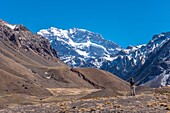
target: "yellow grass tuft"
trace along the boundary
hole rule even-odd
[[[148,102],[146,105],[148,107],[153,107],[154,105],[153,104]]]
[[[109,101],[106,101],[105,104],[106,105],[110,105],[113,104]]]
[[[166,109],[166,110],[170,110],[170,105],[168,105]],[[168,112],[170,113],[170,111]]]
[[[75,103],[75,99],[71,99],[72,104],[74,101]]]
[[[167,107],[168,106],[167,103],[159,103],[160,107],[161,106]]]
[[[103,106],[103,104],[99,104],[96,108],[100,110],[104,109]]]
[[[123,106],[119,104],[115,104],[115,105],[112,106],[116,108],[121,108]]]
[[[157,101],[153,101],[155,102],[147,102],[146,105],[148,107],[152,107],[160,105],[159,104],[159,102]]]
[[[88,110],[89,109],[83,108],[82,108],[78,111],[83,112],[84,112]]]

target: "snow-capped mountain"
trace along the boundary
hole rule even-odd
[[[73,28],[68,30],[57,29],[57,28],[52,27],[46,30],[40,30],[37,34],[44,36],[48,38],[53,48],[55,48],[59,55],[61,60],[68,64],[69,66],[76,67],[95,67],[100,68],[100,67],[104,61],[112,61],[113,59],[113,57],[112,56],[119,52],[121,49],[121,47],[114,43],[110,41],[104,40],[104,39],[101,35],[82,29]]]
[[[63,30],[52,27],[47,29],[40,30],[37,34],[44,36],[49,40],[52,46],[56,49],[59,54],[60,59],[69,65],[73,67],[94,67],[102,69],[111,72],[116,75],[124,79],[124,80],[128,80],[130,77],[134,77],[138,85],[142,84],[147,85],[154,87],[166,86],[170,85],[170,53],[169,55],[170,50],[169,46],[170,40],[170,32],[163,33],[153,36],[153,39],[147,44],[136,46],[129,46],[125,49],[110,41],[105,40],[101,35],[82,29],[75,28],[67,30]],[[156,81],[162,81],[160,82],[154,82]]]
[[[170,66],[170,53],[169,55],[170,49],[168,45],[170,44],[170,33],[169,32],[163,33],[153,36],[153,38],[148,44],[144,45],[136,46],[130,46],[126,48],[128,49],[122,49],[120,52],[115,55],[116,59],[111,62],[104,62],[100,68],[111,72],[126,80],[127,80],[131,77],[134,77],[137,82],[137,84],[143,84],[146,83],[146,84],[153,87],[167,86],[170,85],[170,70],[169,72]],[[159,83],[157,82],[150,84],[152,83],[147,83],[146,82],[153,81],[160,81]]]
[[[147,56],[146,62],[136,74],[138,77],[139,84],[143,84],[148,86],[155,87],[166,86],[170,86],[170,32],[165,32],[167,33],[158,34],[160,35],[155,35],[152,40],[148,43],[148,47],[152,47],[155,48],[151,51],[149,51],[149,54]],[[146,82],[147,82],[149,83],[145,83]]]

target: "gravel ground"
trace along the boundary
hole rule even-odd
[[[170,113],[170,94],[157,94],[153,93],[155,94],[142,94],[134,96],[117,96],[108,98],[104,98],[100,97],[91,99],[84,99],[64,101],[59,102],[55,103],[46,103],[34,105],[19,105],[13,108],[1,109],[0,112],[5,113],[134,113],[167,113],[169,112]]]

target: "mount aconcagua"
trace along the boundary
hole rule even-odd
[[[68,30],[64,30],[51,27],[52,28],[40,30],[37,34],[44,36],[49,40],[52,46],[58,52],[59,58],[70,66],[75,67],[92,67],[102,69],[111,72],[116,75],[124,79],[124,80],[128,80],[130,77],[134,77],[138,85],[145,85],[153,87],[168,86],[170,85],[170,32],[167,32],[156,35],[154,35],[151,41],[147,44],[136,46],[129,46],[125,49],[111,41],[106,40],[99,34],[95,33],[82,29],[73,28]]]

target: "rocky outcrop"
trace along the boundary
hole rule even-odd
[[[32,51],[47,59],[52,59],[50,58],[54,57],[58,58],[58,56],[55,50],[51,47],[49,42],[48,41],[48,40],[41,36],[37,35],[33,35],[25,26],[21,25],[11,25],[3,21],[1,21],[0,24],[0,39],[5,43],[7,43],[14,47],[14,48],[19,49],[23,49],[28,52]]]

